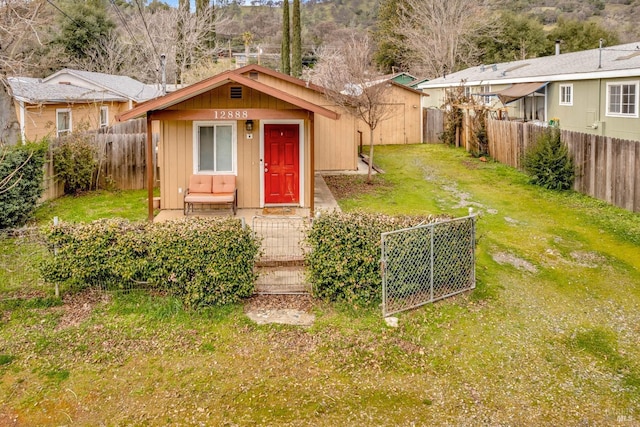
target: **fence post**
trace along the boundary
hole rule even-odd
[[[60,297],[59,283],[57,281],[55,284],[55,297],[58,298]],[[58,227],[59,219],[56,215],[53,219],[53,225]],[[54,257],[57,256],[57,251],[58,253],[57,247],[54,243]]]

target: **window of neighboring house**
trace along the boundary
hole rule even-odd
[[[492,101],[492,97],[488,95],[482,95],[480,98],[482,103],[485,105],[491,105]],[[491,91],[490,85],[484,85],[480,87],[480,94],[484,94],[492,92]]]
[[[100,118],[99,116],[100,123],[100,127],[107,127],[109,123],[108,107],[107,106],[104,106],[100,107]]]
[[[222,173],[236,173],[236,153],[237,149],[236,122],[194,122],[194,173],[207,173],[211,174]]]
[[[571,84],[563,84],[559,86],[560,94],[560,96],[559,105],[570,106],[574,105],[573,104],[573,85]]]
[[[63,136],[68,134],[72,131],[71,110],[69,109],[56,109],[56,128],[58,137]]]
[[[606,112],[607,116],[638,117],[638,92],[639,82],[622,82],[620,83],[607,83],[607,107]]]

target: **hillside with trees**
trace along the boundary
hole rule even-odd
[[[160,54],[166,54],[166,74],[168,83],[190,83],[232,67],[232,54],[246,52],[250,59],[274,68],[281,68],[280,54],[283,44],[283,1],[255,0],[249,6],[238,0],[197,0],[193,11],[188,0],[180,0],[176,8],[157,0],[146,3],[140,0],[3,0],[0,4],[0,97],[6,99],[6,76],[15,75],[41,77],[65,67],[130,76],[148,83],[159,83],[161,74]],[[640,39],[640,0],[567,0],[530,2],[523,0],[311,0],[301,1],[284,2],[299,10],[300,24],[299,40],[294,33],[291,45],[301,58],[295,57],[291,65],[296,75],[300,74],[300,63],[311,65],[319,48],[343,40],[353,30],[373,35],[376,42],[375,60],[382,71],[405,70],[422,77],[431,77],[475,64],[505,61],[552,54],[554,40],[561,39],[563,52],[597,47],[600,37],[608,45]],[[12,128],[11,118],[0,118],[2,129]]]

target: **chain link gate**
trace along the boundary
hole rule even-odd
[[[261,258],[256,264],[256,271],[258,275],[256,286],[256,294],[298,294],[310,292],[310,287],[306,282],[304,263],[304,241],[309,228],[308,219],[300,216],[255,216],[252,220],[252,229],[255,235],[261,239],[262,251]]]
[[[381,234],[381,253],[383,293],[382,304],[384,316],[413,308],[475,288],[475,214],[471,216],[389,232]]]

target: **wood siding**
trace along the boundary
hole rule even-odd
[[[567,144],[576,165],[576,179],[574,185],[575,190],[631,211],[640,212],[640,142],[565,130],[561,130],[561,140]],[[537,138],[544,131],[543,127],[528,123],[488,120],[487,127],[489,142],[489,154],[496,160],[517,168],[522,168],[522,158],[525,152],[536,143]]]
[[[122,113],[128,109],[128,103],[124,102],[106,102],[104,103],[90,103],[84,104],[74,103],[33,105],[25,104],[25,121],[24,126],[26,139],[30,141],[36,141],[46,137],[53,138],[57,137],[56,120],[56,109],[71,109],[72,124],[72,131],[96,129],[99,127],[100,107],[104,106],[108,107],[109,122],[110,126],[116,123],[115,116]],[[18,118],[20,118],[20,106],[17,101],[15,105]]]
[[[407,144],[422,143],[421,114],[421,95],[394,85],[391,89],[390,98],[394,101],[388,104],[388,110],[386,119],[381,122],[374,131],[374,145]],[[358,129],[363,135],[364,144],[369,145],[369,126],[363,121],[359,121],[358,125]]]
[[[280,90],[328,109],[339,113],[341,117],[337,121],[319,115],[315,115],[315,169],[320,171],[341,170],[357,170],[357,146],[358,142],[356,120],[344,111],[329,103],[324,95],[314,90],[262,73],[258,73],[258,81]]]
[[[158,153],[160,169],[160,177],[161,209],[182,209],[184,193],[188,186],[189,177],[194,173],[193,160],[193,123],[189,121],[167,121],[162,123],[161,130],[161,135]],[[244,129],[244,121],[237,121],[237,170],[238,208],[258,208],[261,204],[261,181],[262,165],[260,157],[260,148],[261,140],[260,133],[261,127],[259,122],[254,122],[253,139],[247,139]],[[304,205],[309,206],[310,198],[308,189],[310,164],[309,153],[310,146],[309,121],[304,121],[303,127],[304,137]]]
[[[161,209],[182,209],[184,192],[187,188],[190,175],[193,174],[193,121],[163,121],[159,149],[159,158],[161,182]],[[260,157],[261,131],[261,122],[254,119],[253,139],[246,139],[245,120],[237,120],[237,172],[238,204],[239,208],[260,208],[261,181],[262,165]],[[218,109],[267,109],[279,111],[292,110],[292,120],[300,120],[295,116],[299,111],[298,107],[255,90],[243,86],[243,99],[230,99],[230,88],[240,86],[237,84],[226,84],[173,106],[167,110]],[[309,206],[309,193],[308,189],[310,164],[309,148],[310,144],[309,120],[304,120],[302,132],[304,132],[304,205]],[[317,114],[315,118],[316,123],[323,122]],[[335,120],[325,119],[335,125]]]

